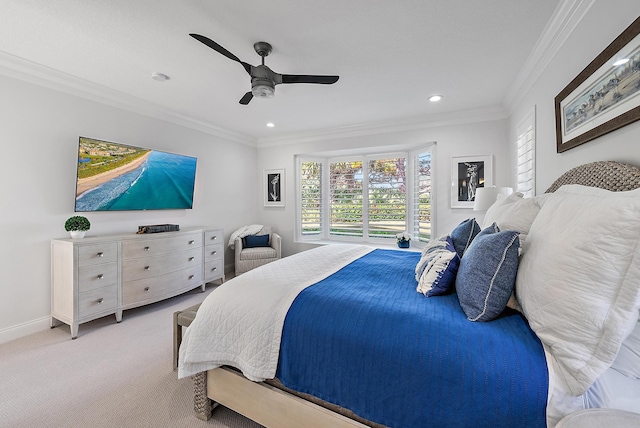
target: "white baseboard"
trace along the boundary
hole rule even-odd
[[[42,331],[50,328],[50,318],[49,316],[41,318],[0,330],[0,344],[8,342],[28,335]]]

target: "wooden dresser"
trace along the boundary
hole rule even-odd
[[[72,339],[77,337],[79,324],[114,313],[118,323],[122,318],[122,311],[166,299],[198,287],[205,289],[205,284],[219,279],[224,281],[224,238],[222,229],[187,228],[180,231],[150,234],[132,234],[76,239],[57,239],[51,241],[52,270],[51,275],[51,326],[55,327],[59,321],[70,325]]]

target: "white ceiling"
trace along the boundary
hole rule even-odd
[[[170,115],[231,132],[255,141],[269,140],[273,137],[412,119],[420,120],[448,113],[503,105],[509,90],[562,0],[325,0],[321,1],[249,0],[3,0],[0,9],[0,52],[7,58],[25,60],[80,79],[76,81],[127,99],[139,100]],[[250,79],[241,66],[191,38],[188,33],[197,33],[211,38],[244,61],[258,66],[260,58],[253,49],[253,42],[263,40],[273,44],[273,51],[265,63],[276,72],[290,74],[337,74],[341,78],[335,85],[277,85],[275,99],[255,99],[246,107],[237,102],[250,88]],[[170,75],[170,80],[162,83],[151,79],[152,71]],[[429,103],[427,96],[440,93],[445,97],[440,103]],[[266,122],[275,122],[276,128],[266,128]]]

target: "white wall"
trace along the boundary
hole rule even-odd
[[[295,197],[294,156],[298,154],[308,154],[345,149],[379,147],[386,153],[391,146],[413,147],[436,141],[435,163],[433,170],[435,185],[436,227],[435,232],[437,236],[447,233],[463,220],[470,217],[481,217],[469,209],[450,209],[450,198],[451,156],[459,156],[493,154],[494,182],[498,185],[506,185],[510,180],[510,170],[507,141],[507,120],[489,120],[481,122],[465,123],[465,116],[463,112],[456,120],[461,123],[454,125],[429,126],[426,122],[422,128],[405,131],[381,132],[376,134],[353,137],[315,139],[303,143],[293,144],[289,141],[280,143],[272,142],[267,147],[258,147],[258,170],[285,168],[285,208],[262,207],[262,195],[258,195],[261,222],[272,226],[283,237],[282,250],[285,256],[310,248],[309,244],[294,243],[295,225]]]
[[[86,136],[198,157],[194,204],[193,210],[93,213],[86,214],[93,225],[87,235],[136,232],[138,225],[172,223],[182,226],[223,226],[227,235],[242,225],[256,222],[257,174],[255,147],[229,141],[201,132],[11,78],[0,76],[0,136],[2,167],[0,171],[0,186],[2,198],[1,222],[3,229],[0,251],[0,343],[48,327],[50,308],[50,239],[69,236],[64,229],[65,219],[74,214],[74,200],[78,137]],[[231,252],[226,251],[227,266],[233,261]]]
[[[559,154],[556,151],[554,97],[626,28],[640,15],[640,2],[625,0],[596,0],[533,86],[515,108],[510,118],[509,133],[509,140],[514,142],[516,133],[515,128],[535,104],[537,110],[536,143],[536,194],[543,193],[556,178],[570,168],[593,161],[610,160],[625,162],[640,166],[640,121],[634,123],[611,133]]]

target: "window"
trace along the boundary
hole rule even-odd
[[[517,136],[516,141],[516,192],[521,192],[526,197],[533,197],[535,194],[535,107],[530,114],[517,126],[516,131]]]
[[[431,203],[432,190],[431,169],[431,151],[416,153],[414,157],[414,169],[415,173],[414,188],[414,205],[412,210],[414,226],[413,225],[414,235],[422,242],[427,242],[431,239],[432,233],[432,219],[431,214],[432,210]]]
[[[368,238],[395,238],[396,234],[407,230],[407,196],[406,173],[406,157],[397,157],[384,159],[373,159],[368,161]]]
[[[332,240],[374,242],[395,242],[395,235],[406,230],[413,235],[415,240],[428,241],[431,235],[431,147],[410,153],[405,152],[382,155],[364,155],[339,158],[314,158],[300,155],[297,159],[297,238],[302,241],[321,240]]]
[[[322,232],[322,216],[323,212],[322,207],[322,163],[314,161],[308,161],[300,163],[300,172],[299,176],[300,180],[300,192],[301,210],[302,216],[300,222],[301,227],[300,232],[302,236],[319,236]]]
[[[329,163],[329,190],[328,207],[330,214],[329,231],[329,235],[333,236],[352,237],[363,237],[363,161],[338,161]]]

